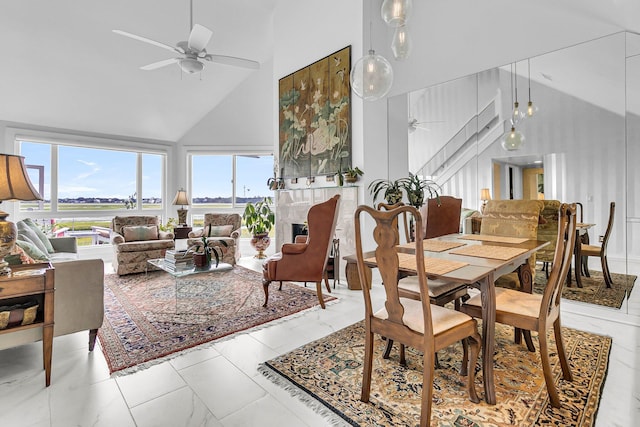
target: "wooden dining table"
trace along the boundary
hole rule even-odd
[[[480,290],[482,303],[482,334],[483,340],[482,353],[485,399],[488,404],[496,404],[493,368],[493,356],[495,344],[495,325],[496,297],[494,280],[502,275],[517,271],[523,292],[532,292],[533,274],[528,261],[531,255],[550,243],[543,241],[492,236],[452,234],[424,241],[426,273],[428,277],[467,284]],[[401,254],[415,254],[415,242],[398,246],[399,258],[407,258]],[[376,268],[375,252],[364,253],[365,264],[372,268]],[[413,260],[413,265],[401,262],[400,269],[407,273],[416,273],[415,256]],[[455,269],[447,271],[447,264]],[[362,285],[371,286],[370,282]]]

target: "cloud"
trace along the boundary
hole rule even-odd
[[[77,159],[76,161],[91,168],[91,171],[78,174],[75,178],[76,179],[80,180],[85,179],[95,174],[99,171],[101,170],[101,168],[97,163],[93,162],[85,161],[86,160]]]

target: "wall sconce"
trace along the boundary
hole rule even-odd
[[[174,205],[181,205],[181,208],[177,210],[178,216],[178,221],[180,225],[187,225],[187,221],[186,221],[188,210],[184,209],[184,205],[189,205],[189,200],[186,191],[183,189],[179,189],[172,203]]]
[[[482,202],[481,213],[482,211],[483,215],[486,207],[487,201],[491,200],[491,197],[489,188],[482,188],[481,191],[480,195],[480,199]]]

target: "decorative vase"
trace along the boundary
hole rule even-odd
[[[266,258],[264,251],[269,247],[270,243],[270,238],[267,233],[261,233],[263,234],[254,235],[250,242],[253,248],[259,252],[255,256],[255,258],[262,259]]]
[[[199,269],[208,268],[210,264],[210,261],[206,254],[202,253],[195,253],[193,254],[194,266]]]

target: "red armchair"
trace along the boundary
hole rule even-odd
[[[281,290],[282,281],[316,282],[318,299],[321,307],[325,308],[322,292],[322,282],[325,272],[325,267],[329,254],[336,225],[340,195],[336,195],[328,201],[312,206],[307,215],[308,235],[305,243],[284,243],[280,252],[266,259],[263,264],[263,287],[265,295],[265,300],[263,307],[267,306],[269,284],[273,281],[279,281]],[[331,292],[327,281],[327,292]]]

